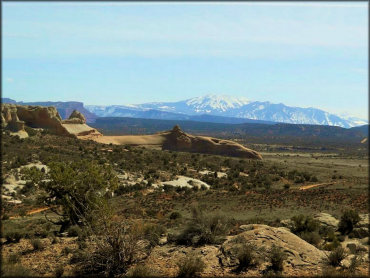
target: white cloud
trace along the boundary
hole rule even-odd
[[[6,77],[5,80],[6,82],[11,83],[15,80],[14,79],[9,77]]]

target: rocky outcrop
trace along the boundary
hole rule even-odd
[[[86,120],[83,114],[76,110],[74,110],[71,114],[67,120],[63,120],[63,123],[68,124],[86,124]]]
[[[160,147],[165,150],[200,153],[229,156],[253,159],[262,159],[261,155],[257,152],[252,150],[232,141],[200,136],[193,136],[182,131],[179,126],[175,126],[172,130],[149,135],[138,135],[116,136],[103,136],[98,138],[94,138],[95,141],[106,144],[129,145],[153,146]]]
[[[184,133],[177,124],[171,131],[163,133],[165,140],[162,146],[164,150],[191,152],[230,156],[253,159],[262,159],[261,155],[257,152],[247,148],[239,144],[232,141],[213,138],[211,137],[195,136]]]
[[[40,128],[45,129],[54,134],[62,136],[76,137],[81,135],[85,136],[89,134],[101,135],[97,130],[86,125],[86,121],[83,115],[77,111],[73,111],[70,117],[67,121],[63,121],[55,107],[34,106],[26,105],[6,104],[2,104],[2,108],[1,112],[2,118],[2,123],[3,127],[11,131],[24,131],[24,125],[33,128]]]
[[[284,268],[298,269],[301,268],[307,270],[318,268],[326,257],[325,251],[320,250],[300,238],[292,233],[286,228],[281,227],[277,228],[258,224],[251,224],[244,228],[246,231],[230,238],[224,242],[221,248],[222,255],[221,257],[221,261],[224,266],[237,266],[238,264],[237,253],[241,245],[250,244],[256,246],[255,252],[263,257],[273,245],[279,247],[287,256]]]
[[[335,230],[337,229],[339,222],[340,221],[331,215],[327,213],[322,212],[317,214],[313,216],[313,218],[320,223],[321,226],[325,226],[331,228],[332,228]]]

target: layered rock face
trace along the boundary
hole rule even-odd
[[[14,132],[25,131],[23,127],[27,126],[33,128],[43,128],[57,135],[73,137],[92,133],[102,135],[94,129],[86,125],[86,121],[82,114],[74,110],[69,119],[63,122],[55,107],[32,106],[26,105],[2,104],[2,127]]]
[[[162,147],[166,150],[192,152],[220,155],[222,155],[253,159],[262,159],[262,156],[257,152],[247,148],[239,144],[232,141],[213,138],[211,137],[194,136],[187,134],[181,130],[179,126],[176,125],[171,131],[163,133],[165,136],[165,140]]]

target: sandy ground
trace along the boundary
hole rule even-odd
[[[100,143],[109,144],[111,143],[117,145],[126,145],[124,144],[131,145],[161,145],[164,143],[165,139],[166,138],[162,135],[156,134],[152,135],[135,135],[129,136],[131,135],[123,136],[102,136],[94,138],[92,139],[95,141]]]

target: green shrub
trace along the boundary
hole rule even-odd
[[[73,250],[69,247],[67,246],[63,248],[61,252],[61,254],[66,256],[67,255],[73,252]]]
[[[316,232],[302,232],[299,234],[300,238],[301,238],[307,242],[317,247],[318,247],[319,243],[321,242],[321,238],[318,232],[314,231]]]
[[[32,238],[30,242],[32,246],[34,251],[36,251],[44,249],[44,245],[41,241],[40,239],[36,238],[33,239]]]
[[[163,226],[156,224],[146,224],[143,230],[145,240],[146,239],[150,242],[151,246],[155,246],[159,244],[159,242],[161,235],[166,233],[166,228]]]
[[[80,235],[82,231],[80,227],[77,225],[74,225],[70,226],[67,230],[68,236],[72,237],[76,237]]]
[[[8,258],[7,257],[7,262],[10,264],[15,264],[19,262],[20,261],[20,257],[19,254],[15,253],[14,254],[10,254]]]
[[[212,244],[216,243],[221,236],[226,235],[229,224],[225,217],[219,216],[221,215],[206,216],[197,208],[192,208],[193,219],[192,219],[185,228],[178,236],[176,239],[177,244],[192,245],[197,246],[207,244]]]
[[[255,246],[251,244],[243,244],[241,248],[238,251],[237,256],[238,262],[239,260],[238,270],[241,271],[245,270],[252,266],[254,266],[258,264],[257,256],[255,250],[256,252],[256,246]]]
[[[154,276],[153,273],[152,269],[151,269],[144,265],[137,265],[132,269],[131,269],[127,276],[133,278],[147,277],[151,277]]]
[[[54,277],[58,278],[62,277],[64,273],[64,269],[62,265],[58,266],[55,270],[54,275]]]
[[[355,256],[351,258],[350,264],[348,268],[348,271],[352,274],[354,274],[357,270],[360,265],[360,261],[361,262],[358,256],[356,254]]]
[[[278,246],[273,245],[268,256],[271,265],[270,266],[270,267],[273,271],[278,272],[282,271],[283,269],[283,264],[287,256]]]
[[[20,239],[24,237],[24,233],[21,232],[16,230],[14,231],[8,231],[5,235],[5,237],[8,243],[17,243],[21,240]]]
[[[328,264],[332,266],[339,266],[342,260],[347,256],[346,253],[345,249],[343,247],[339,246],[330,253],[327,259],[328,260]]]
[[[182,278],[189,277],[195,277],[197,276],[204,270],[205,266],[204,262],[202,260],[199,256],[195,256],[192,254],[188,254],[184,259],[180,260],[177,263],[178,268],[179,266],[179,270],[177,276],[178,277],[184,277]]]
[[[319,227],[319,223],[309,216],[299,215],[291,218],[291,219],[293,222],[292,232],[295,234],[299,235],[300,233],[307,232],[312,232],[317,231]]]
[[[173,212],[172,212],[169,217],[172,221],[173,220],[181,218],[182,216],[180,212],[175,212],[177,211]]]
[[[26,268],[21,265],[17,264],[14,264],[2,263],[1,268],[1,276],[4,277],[29,277],[34,275],[34,273],[32,271],[32,270]]]
[[[341,217],[338,227],[338,230],[343,234],[348,234],[352,231],[354,227],[360,220],[360,218],[357,211],[352,210],[346,210]]]

